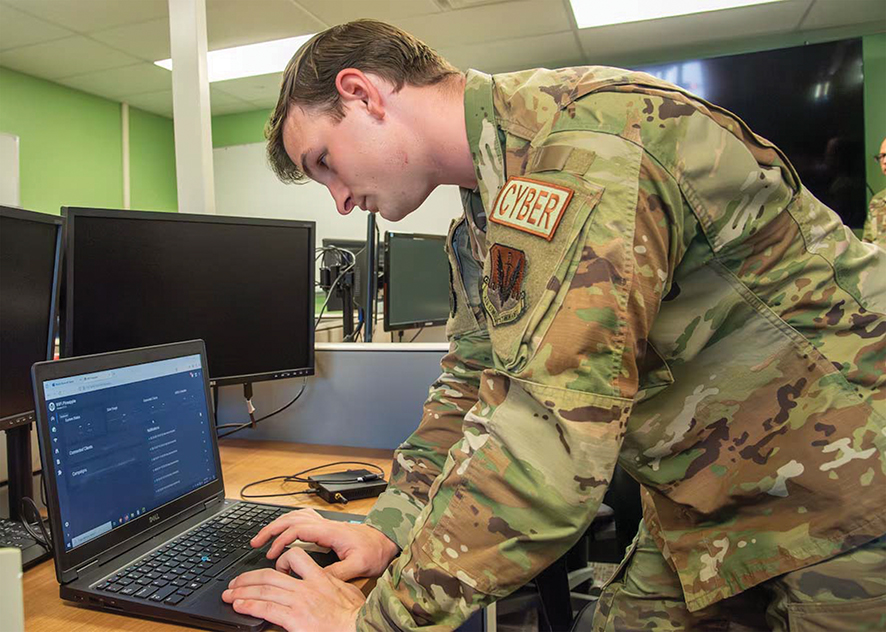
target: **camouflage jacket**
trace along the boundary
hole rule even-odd
[[[451,352],[443,359],[443,373],[431,389],[419,428],[396,452],[392,482],[369,516],[369,523],[397,542],[402,553],[379,580],[358,618],[358,629],[453,629],[473,611],[515,590],[570,548],[593,519],[617,461],[642,484],[645,521],[681,581],[688,607],[695,611],[786,572],[815,563],[886,533],[886,251],[863,243],[804,188],[784,155],[735,116],[648,75],[598,66],[497,75],[468,74],[465,101],[468,134],[479,183],[476,193],[465,192],[465,218],[453,226],[448,243],[452,277]]]
[[[869,205],[869,209],[864,228],[863,237],[864,241],[876,244],[886,249],[886,188],[872,197]]]

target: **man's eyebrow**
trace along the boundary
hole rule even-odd
[[[306,175],[313,180],[316,180],[312,173],[307,160],[307,154],[310,152],[307,150],[301,154],[301,171]]]

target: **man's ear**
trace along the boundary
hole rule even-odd
[[[345,105],[356,104],[366,108],[370,115],[379,119],[383,119],[385,115],[385,105],[383,97],[376,84],[377,78],[373,76],[369,76],[354,67],[340,70],[336,78],[336,87],[342,100]]]

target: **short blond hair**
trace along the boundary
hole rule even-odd
[[[265,136],[268,141],[267,152],[270,165],[280,180],[286,183],[304,182],[306,176],[289,157],[283,145],[283,127],[291,107],[315,108],[339,121],[344,117],[344,109],[336,85],[337,74],[344,68],[354,68],[376,75],[390,82],[398,91],[405,85],[422,87],[437,84],[460,72],[423,42],[398,28],[380,21],[364,19],[335,26],[314,36],[297,51],[284,70],[278,102],[265,128]]]

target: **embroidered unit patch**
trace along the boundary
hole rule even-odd
[[[491,259],[490,274],[483,279],[482,295],[484,306],[495,326],[511,322],[519,318],[525,309],[525,292],[522,288],[527,263],[525,253],[520,250],[498,244],[494,244],[490,249],[488,255]]]
[[[564,187],[521,177],[510,177],[496,198],[490,219],[494,222],[540,237],[550,241],[553,237],[566,208],[572,198],[573,190]]]

